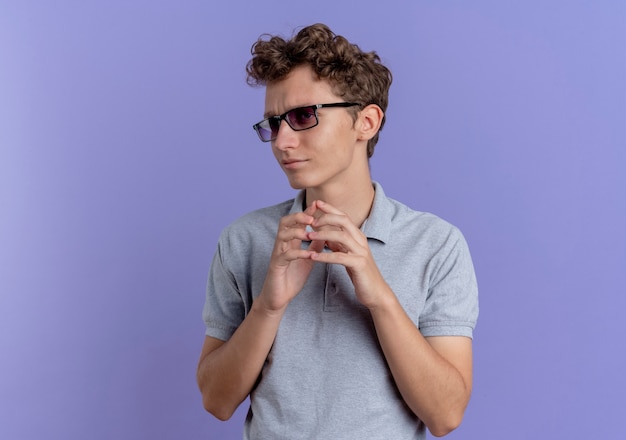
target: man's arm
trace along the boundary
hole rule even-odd
[[[426,425],[434,436],[443,436],[459,426],[470,397],[472,385],[472,342],[470,338],[460,336],[456,337],[434,337],[424,338],[419,330],[406,314],[394,295],[383,305],[370,309],[382,349],[395,381],[406,403],[411,409]]]
[[[226,342],[207,336],[204,342],[197,371],[197,380],[203,399],[203,404],[206,410],[222,421],[229,419],[241,403],[250,393],[259,375],[274,340],[281,318],[283,313],[267,314],[253,303],[252,309],[246,318],[230,339]]]
[[[301,242],[307,239],[305,228],[313,222],[312,209],[308,209],[303,212],[285,216],[280,221],[267,275],[261,292],[253,303],[249,313],[228,341],[224,341],[206,336],[197,371],[197,381],[203,397],[203,403],[206,410],[221,420],[229,419],[242,401],[248,396],[257,380],[275,338],[281,319],[288,304],[301,290],[309,275],[314,263],[309,256],[323,250],[324,242],[312,241],[308,249],[301,249]]]
[[[425,338],[403,309],[397,298],[382,276],[371,254],[367,239],[345,214],[326,203],[317,201],[312,204],[324,213],[311,224],[317,230],[308,234],[310,240],[323,240],[333,252],[313,254],[310,258],[320,262],[343,265],[351,278],[358,300],[370,310],[382,349],[399,391],[410,408],[426,425],[433,435],[442,436],[454,429],[460,424],[471,393],[472,381],[472,339],[465,337],[435,337]]]

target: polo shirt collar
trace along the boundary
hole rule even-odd
[[[391,230],[390,228],[394,209],[393,205],[390,200],[386,197],[382,187],[378,182],[374,181],[373,183],[375,191],[375,195],[373,205],[368,218],[362,228],[365,235],[369,238],[375,239],[384,243],[388,241]]]
[[[372,208],[369,216],[362,227],[362,231],[368,238],[375,239],[384,243],[388,241],[390,232],[391,221],[393,214],[393,206],[390,200],[386,197],[382,187],[378,182],[373,181],[375,191],[375,195]],[[305,190],[301,190],[294,200],[290,213],[302,212],[305,199]]]

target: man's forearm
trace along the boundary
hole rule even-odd
[[[434,435],[444,435],[457,427],[461,421],[471,393],[471,341],[467,338],[455,337],[451,344],[460,344],[460,354],[449,355],[455,351],[446,352],[447,348],[444,344],[441,353],[423,337],[419,330],[406,314],[394,296],[383,305],[371,310],[377,333],[381,346],[395,381],[406,403],[425,424]],[[453,345],[454,351],[458,348]]]
[[[282,312],[268,313],[253,305],[250,312],[230,339],[213,350],[206,343],[198,366],[197,376],[198,384],[202,394],[204,406],[208,411],[221,420],[229,419],[242,401],[249,395],[260,373],[275,338],[282,316]]]

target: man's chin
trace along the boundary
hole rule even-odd
[[[288,178],[289,183],[292,188],[296,190],[302,190],[307,188],[311,186],[309,183],[302,180],[296,179],[290,179]]]

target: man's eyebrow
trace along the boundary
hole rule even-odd
[[[298,105],[291,107],[287,110],[284,112],[286,113],[293,110],[308,107],[312,105],[310,104],[301,104],[303,105]],[[280,114],[268,111],[266,111],[263,116],[265,120],[266,119],[275,116],[279,116]]]

